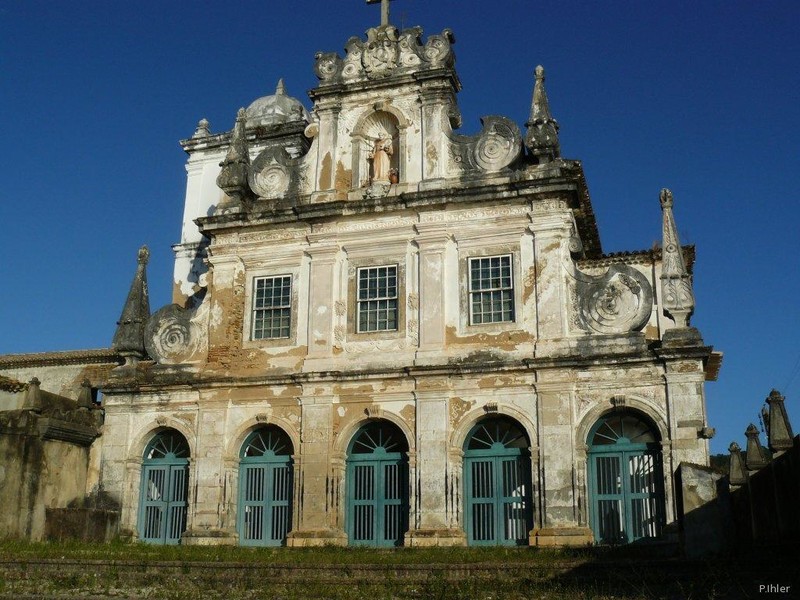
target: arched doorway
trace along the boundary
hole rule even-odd
[[[246,438],[240,453],[238,508],[237,526],[240,544],[247,546],[284,546],[291,524],[292,482],[292,462],[293,446],[288,435],[277,426],[272,425],[255,430]]]
[[[407,527],[409,506],[408,493],[409,488],[408,471],[408,443],[403,433],[396,425],[384,420],[376,420],[366,424],[357,431],[348,447],[346,470],[347,490],[347,508],[346,527],[350,544],[380,547],[401,546]]]
[[[464,466],[465,516],[467,539],[469,545],[527,545],[533,524],[533,516],[531,496],[531,479],[530,444],[524,429],[519,423],[508,417],[496,417],[481,420],[470,430],[464,445]]]
[[[185,437],[175,430],[169,429],[157,434],[146,447],[144,454],[139,513],[139,535],[141,540],[156,544],[178,544],[186,526],[189,461],[189,447]]]
[[[588,457],[590,512],[591,524],[596,543],[607,544],[629,543],[644,538],[653,538],[660,535],[663,525],[664,497],[662,457],[658,430],[648,419],[632,411],[618,411],[604,416],[592,428],[588,437]]]

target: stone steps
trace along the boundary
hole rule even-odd
[[[765,578],[780,578],[783,571],[768,564],[722,562],[716,563],[670,559],[613,561],[582,557],[498,563],[370,564],[348,564],[327,562],[303,564],[251,562],[218,562],[49,559],[0,560],[0,599],[60,598],[167,598],[171,599],[222,598],[229,600],[270,597],[279,598],[470,598],[541,597],[558,599],[577,598],[745,598],[755,582]]]

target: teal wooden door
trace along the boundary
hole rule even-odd
[[[346,470],[347,492],[347,506],[346,527],[350,544],[380,547],[401,546],[407,528],[408,506],[408,483],[407,444],[401,431],[393,424],[383,421],[376,421],[366,425],[358,431],[350,445],[348,453]]]
[[[640,539],[658,537],[662,532],[664,507],[663,472],[660,449],[655,428],[636,415],[629,413],[611,415],[599,421],[593,428],[589,437],[589,458],[588,465],[591,524],[596,543],[607,544],[629,543]]]
[[[175,431],[166,431],[156,436],[146,448],[143,465],[139,512],[139,536],[142,541],[157,544],[178,544],[186,526],[188,485],[188,461],[189,449],[185,439],[181,434]]]
[[[465,513],[467,539],[470,545],[527,545],[529,533],[533,526],[531,492],[529,443],[521,426],[510,419],[500,418],[483,421],[475,426],[467,437],[464,460]]]
[[[237,522],[240,544],[247,546],[280,546],[285,544],[291,523],[292,487],[292,444],[287,434],[277,427],[271,426],[254,431],[249,435],[242,447],[239,475],[239,488]]]

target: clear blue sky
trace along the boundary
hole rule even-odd
[[[535,65],[545,65],[551,107],[560,124],[563,155],[583,160],[605,252],[650,248],[660,237],[659,189],[672,188],[682,242],[697,244],[695,323],[707,342],[726,354],[719,381],[706,386],[711,425],[719,430],[711,449],[722,451],[745,430],[773,386],[785,393],[796,430],[800,429],[800,290],[798,221],[800,178],[800,3],[795,1],[535,2],[528,0],[395,0],[392,21],[438,33],[447,26],[455,32],[465,133],[477,132],[481,114],[502,114],[523,124],[528,114]],[[284,76],[289,93],[309,103],[305,92],[316,85],[313,69],[315,51],[341,51],[348,37],[361,34],[379,20],[379,8],[357,0],[275,0],[243,2],[85,1],[79,3],[0,0],[0,168],[2,175],[0,206],[0,354],[109,346],[134,269],[137,247],[146,242],[152,251],[149,273],[152,310],[170,302],[172,245],[179,239],[185,184],[184,155],[177,142],[191,135],[199,118],[208,117],[213,132],[231,129],[237,109],[274,90],[277,79]]]

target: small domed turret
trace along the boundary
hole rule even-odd
[[[287,95],[283,79],[280,79],[277,85],[275,94],[259,98],[250,104],[246,110],[247,119],[246,124],[248,128],[300,121],[310,122],[310,117],[306,109],[299,100]]]

